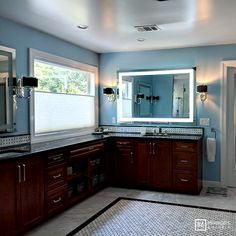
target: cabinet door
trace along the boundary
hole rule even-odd
[[[6,236],[14,235],[15,233],[14,232],[16,224],[16,182],[15,173],[16,175],[15,162],[6,162],[4,163],[0,163],[0,181],[1,179],[0,186],[0,229],[1,235]]]
[[[43,160],[39,157],[33,157],[31,158],[27,158],[17,163],[21,168],[21,182],[18,186],[18,201],[19,224],[23,229],[28,227],[38,222],[43,218],[44,190],[44,184],[43,179],[44,181]],[[20,203],[19,201],[20,198]]]
[[[116,161],[115,168],[115,182],[126,186],[131,186],[135,185],[136,177],[136,167],[134,149],[134,145],[132,141],[126,140],[117,140],[116,143],[116,158],[115,163]]]
[[[150,165],[150,182],[151,186],[155,188],[170,189],[172,186],[172,160],[171,155],[172,157],[171,148],[171,142],[167,140],[163,141],[159,141],[153,142],[153,155],[151,156]]]
[[[137,181],[139,185],[147,185],[149,182],[149,164],[152,153],[152,142],[138,142],[136,146],[137,160]]]

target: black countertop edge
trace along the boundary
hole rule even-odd
[[[17,147],[9,147],[6,153],[4,149],[0,150],[0,161],[6,160],[10,159],[21,158],[25,157],[29,155],[36,154],[49,151],[67,147],[80,144],[85,144],[89,142],[104,140],[106,140],[113,137],[128,138],[160,139],[183,140],[199,140],[203,137],[202,136],[194,135],[174,135],[152,136],[144,136],[140,134],[128,133],[111,133],[107,135],[87,135],[76,137],[56,140],[52,141],[47,141],[38,143],[30,144],[32,145],[26,144],[24,144]],[[28,147],[23,150],[25,151],[20,150],[25,146],[27,146]]]

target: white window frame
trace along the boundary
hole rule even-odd
[[[30,75],[34,77],[34,61],[35,59],[39,60],[53,63],[85,71],[89,72],[94,73],[95,77],[95,108],[94,106],[95,112],[95,126],[88,128],[83,128],[71,130],[64,130],[55,132],[38,134],[35,133],[35,110],[34,106],[35,102],[34,92],[33,90],[30,99],[30,125],[31,143],[35,143],[45,141],[50,141],[58,139],[73,137],[91,134],[98,125],[98,69],[97,67],[82,63],[73,60],[58,56],[48,53],[34,49],[30,48],[29,51],[29,61]]]

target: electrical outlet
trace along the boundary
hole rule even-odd
[[[200,118],[200,125],[205,126],[209,126],[210,124],[210,118]]]
[[[116,117],[112,117],[112,124],[116,124]]]

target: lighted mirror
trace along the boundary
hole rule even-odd
[[[148,71],[118,72],[118,81],[119,95],[117,107],[118,122],[186,122],[193,122],[194,112],[194,69],[181,69],[177,70],[158,70]]]
[[[13,131],[13,100],[12,81],[12,77],[15,76],[15,65],[16,53],[15,49],[10,48],[2,46],[0,46],[0,112],[0,132],[9,132]]]

